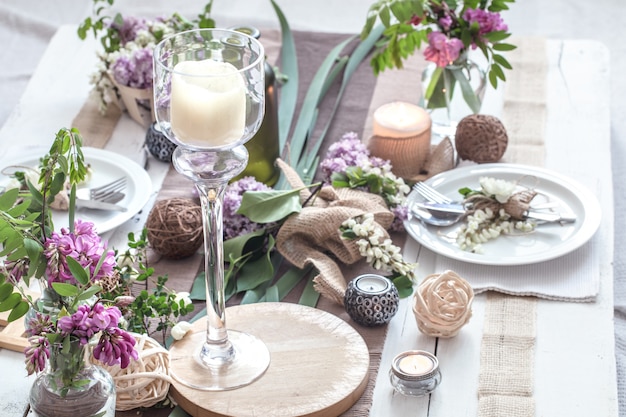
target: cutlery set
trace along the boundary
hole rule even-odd
[[[76,194],[76,207],[100,210],[105,210],[125,212],[127,208],[115,203],[117,203],[123,199],[125,195],[122,191],[125,190],[127,181],[126,177],[122,177],[111,182],[101,186],[93,188],[85,188],[77,189]]]
[[[453,201],[430,186],[422,182],[419,182],[412,188],[426,200],[425,202],[413,202],[411,205],[411,211],[414,215],[425,223],[436,226],[444,227],[452,225],[460,221],[465,217],[468,207],[462,203]],[[525,213],[525,219],[536,221],[538,224],[543,223],[572,223],[576,221],[576,217],[561,214],[557,212],[541,210],[550,209],[554,207],[554,203],[544,203],[533,207]]]

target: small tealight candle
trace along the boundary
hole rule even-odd
[[[429,352],[418,350],[414,350],[401,353],[394,358],[389,374],[391,383],[394,388],[394,390],[404,395],[415,396],[422,396],[431,393],[441,383],[441,373],[439,367],[437,358]]]
[[[361,291],[374,294],[382,292],[386,290],[390,287],[391,283],[388,279],[381,276],[372,274],[369,274],[358,277],[355,281],[355,286]]]
[[[241,76],[232,64],[208,59],[200,61],[184,61],[176,64],[173,71],[171,85],[171,122],[172,130],[180,142],[199,147],[220,147],[237,141],[243,136],[245,127],[246,105],[246,87]]]
[[[382,276],[374,274],[366,274],[357,277],[349,282],[344,297],[344,305],[347,312],[354,321],[362,325],[371,327],[385,324],[389,322],[398,310],[399,302],[399,295],[397,289],[390,280]]]
[[[395,174],[404,178],[411,178],[419,174],[424,165],[430,153],[431,133],[431,119],[428,113],[422,108],[414,104],[405,102],[391,102],[380,107],[373,113],[373,135],[370,139],[368,145],[371,155],[390,160]]]

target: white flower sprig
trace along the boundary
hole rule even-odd
[[[535,224],[527,221],[517,221],[512,219],[502,208],[496,216],[491,209],[487,208],[484,210],[477,210],[472,214],[468,216],[465,223],[461,225],[457,233],[456,241],[458,245],[462,250],[476,253],[482,253],[482,244],[498,237],[502,234],[512,234],[516,232],[528,233],[534,230]]]
[[[392,243],[391,239],[385,237],[382,227],[376,223],[373,214],[368,213],[349,219],[343,222],[340,228],[342,234],[342,238],[350,240],[355,240],[360,253],[373,268],[380,271],[392,273],[392,281],[396,278],[405,277],[413,283],[416,279],[414,271],[416,265],[405,261],[401,253],[401,249]]]

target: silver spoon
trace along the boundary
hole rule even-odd
[[[441,216],[438,212],[437,217],[428,211],[415,206],[411,207],[411,213],[418,219],[422,221],[427,224],[440,227],[444,227],[452,225],[460,221],[464,216],[464,214],[446,213],[445,216]]]

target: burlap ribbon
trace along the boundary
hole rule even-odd
[[[316,196],[312,196],[310,191],[306,188],[300,191],[301,202],[307,202],[300,212],[289,216],[279,230],[276,241],[276,248],[290,263],[299,268],[311,264],[320,272],[314,279],[314,288],[322,295],[342,305],[347,284],[336,260],[348,265],[353,264],[362,258],[355,241],[342,239],[339,229],[342,223],[348,219],[368,213],[372,213],[384,236],[388,237],[387,230],[395,217],[388,209],[381,196],[347,188],[335,188],[324,185]],[[294,189],[306,186],[295,171],[280,158],[277,162],[289,183]]]

